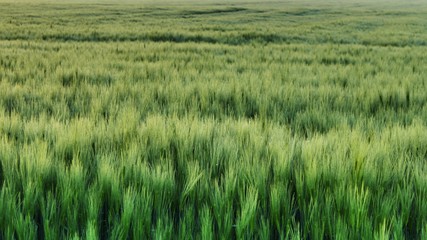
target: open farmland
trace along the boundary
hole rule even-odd
[[[414,1],[369,3],[352,1],[289,2],[234,2],[110,3],[92,2],[86,3],[10,2],[0,1],[0,239],[330,239],[427,239],[427,3]]]

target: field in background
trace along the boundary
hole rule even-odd
[[[0,4],[0,239],[300,239],[427,239],[427,5],[419,2],[374,4],[349,2],[219,3],[155,4],[6,3]]]

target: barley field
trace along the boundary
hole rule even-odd
[[[427,239],[427,4],[420,1],[384,1],[376,2],[347,0],[335,1],[194,1],[146,2],[58,1],[10,1],[0,0],[0,240],[19,239],[397,239]]]

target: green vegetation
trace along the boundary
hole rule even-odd
[[[427,4],[330,2],[308,3],[226,3],[146,4],[2,3],[0,10],[0,239],[304,239],[427,239],[427,97],[426,93],[427,53]]]

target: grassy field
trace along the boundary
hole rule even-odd
[[[257,3],[253,2],[120,3],[24,2],[13,3],[0,1],[0,239],[330,239],[427,239],[427,4],[415,1],[374,3],[342,1]]]

